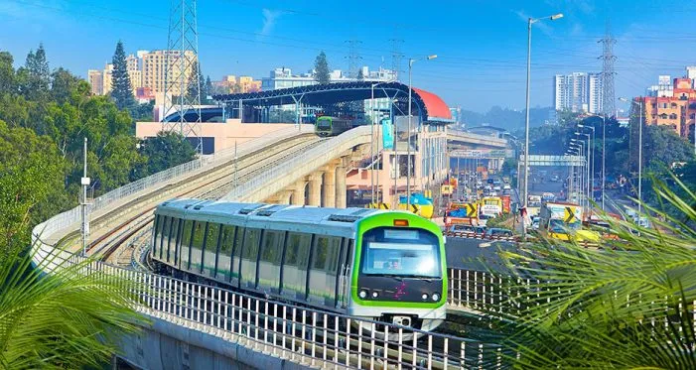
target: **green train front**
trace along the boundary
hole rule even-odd
[[[151,257],[163,268],[178,277],[183,273],[248,293],[372,320],[398,324],[428,331],[437,327],[444,320],[447,287],[445,250],[442,235],[438,227],[430,221],[404,211],[384,211],[360,208],[338,209],[280,205],[174,200],[157,206]]]
[[[429,331],[440,325],[446,316],[446,297],[447,287],[445,250],[441,231],[436,225],[429,221],[409,213],[401,212],[386,212],[376,214],[363,219],[357,224],[356,243],[359,247],[356,251],[352,274],[350,314]]]

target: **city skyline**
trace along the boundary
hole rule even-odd
[[[438,53],[438,60],[417,66],[413,71],[414,85],[438,93],[451,105],[483,113],[495,105],[522,110],[524,103],[524,62],[526,55],[526,16],[539,17],[562,11],[566,17],[556,22],[536,23],[532,43],[532,106],[548,106],[553,97],[549,87],[555,74],[566,74],[579,70],[601,71],[601,45],[596,42],[603,36],[605,20],[610,17],[616,44],[616,96],[637,96],[660,74],[680,76],[684,65],[691,65],[696,57],[683,49],[683,40],[696,37],[688,35],[668,36],[661,34],[660,22],[669,21],[674,28],[687,24],[695,8],[683,5],[666,9],[644,1],[628,2],[588,1],[543,2],[523,5],[512,1],[503,1],[494,5],[479,1],[464,5],[451,5],[451,12],[444,13],[430,8],[392,7],[387,3],[382,7],[338,9],[331,5],[317,9],[317,1],[299,2],[290,9],[280,1],[265,1],[258,5],[237,1],[212,1],[199,4],[200,55],[203,73],[215,80],[227,74],[247,75],[259,78],[280,65],[302,72],[312,68],[315,55],[322,50],[326,51],[331,69],[348,70],[348,40],[359,40],[360,64],[375,69],[392,67],[392,39],[400,39],[402,76],[407,64],[407,57]],[[52,67],[62,66],[85,78],[88,69],[99,68],[110,60],[117,41],[121,38],[128,53],[143,50],[165,50],[169,1],[159,0],[137,5],[109,0],[98,6],[84,2],[46,1],[9,1],[0,6],[0,12],[7,20],[8,26],[0,34],[0,49],[12,52],[20,66],[27,53],[43,42]],[[365,12],[382,12],[389,8],[396,24],[366,21]],[[32,18],[32,24],[18,37],[9,31]],[[323,22],[339,10],[347,22]],[[235,24],[226,25],[223,21],[228,14],[234,14]],[[419,15],[420,24],[409,21]],[[485,40],[474,35],[486,33]],[[103,29],[106,20],[111,27]]]

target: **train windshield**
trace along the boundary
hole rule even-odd
[[[438,238],[433,234],[425,230],[392,228],[375,228],[363,234],[361,272],[365,275],[388,275],[410,277],[440,277],[440,255]]]
[[[331,120],[329,119],[323,118],[325,119],[319,118],[317,121],[317,127],[322,128],[330,128],[331,126]]]

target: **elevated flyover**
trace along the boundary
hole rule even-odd
[[[483,148],[502,149],[506,148],[508,144],[508,140],[489,135],[485,135],[477,134],[454,130],[448,130],[447,134],[448,142],[451,144],[459,144],[473,149],[475,147]]]

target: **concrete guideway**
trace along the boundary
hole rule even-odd
[[[341,158],[351,155],[355,148],[370,142],[370,126],[352,130],[338,137],[321,141],[310,133],[284,132],[245,146],[238,154],[238,164],[247,163],[239,171],[235,182],[231,153],[201,159],[177,169],[154,175],[139,184],[130,184],[98,198],[90,208],[94,237],[131,227],[138,223],[148,225],[152,222],[142,220],[150,215],[142,212],[164,200],[184,194],[188,196],[216,199],[227,189],[249,201],[271,197],[278,192],[317,171],[333,171],[335,182],[326,185],[345,189],[345,176],[334,176],[347,168]],[[278,349],[279,343],[268,344],[267,335],[279,335],[282,324],[269,326],[269,317],[255,315],[250,327],[250,316],[237,318],[237,328],[221,327],[221,320],[206,319],[217,312],[218,318],[222,308],[259,312],[259,305],[269,305],[268,301],[256,299],[254,307],[246,300],[230,304],[221,299],[222,289],[212,293],[213,288],[189,284],[173,279],[140,273],[132,276],[132,280],[145,279],[151,283],[159,281],[153,288],[161,289],[162,295],[151,296],[148,309],[142,312],[152,317],[164,319],[174,326],[165,330],[181,332],[184,338],[174,338],[177,352],[171,354],[176,358],[190,357],[189,346],[200,346],[190,339],[201,332],[233,340],[246,350],[251,357],[261,361],[268,353],[266,348]],[[389,363],[410,363],[412,359],[437,368],[465,357],[469,366],[479,359],[479,353],[439,353],[421,345],[411,354],[402,355],[400,344],[392,342],[377,342],[373,339],[370,345],[378,350],[375,356],[356,360],[350,353],[356,350],[351,348],[326,347],[313,349],[321,352],[299,355],[296,348],[279,350],[283,367],[295,364],[314,366],[355,366],[358,362],[371,361],[376,365],[387,358],[378,356],[380,350],[389,355]],[[32,230],[38,252],[35,257],[35,263],[49,273],[55,265],[45,262],[48,256],[58,254],[62,258],[81,259],[68,252],[53,249],[56,242],[79,231],[80,208],[52,217]],[[428,334],[437,341],[464,342],[483,351],[484,344],[459,338]],[[143,343],[140,337],[123,344],[129,348],[142,356]],[[123,276],[137,272],[117,269],[106,264],[95,263],[99,272],[106,269]],[[210,351],[200,354],[206,349],[226,357],[228,353],[214,351],[221,346],[206,342],[212,348],[197,348],[196,353],[210,357]],[[349,344],[356,343],[356,332],[339,333]],[[293,316],[292,327],[304,328],[307,323]],[[304,333],[288,333],[283,330],[283,338],[302,338]],[[159,325],[159,341],[169,341],[166,331]],[[251,328],[255,331],[256,339],[248,342]],[[156,326],[145,328],[149,335],[158,330]],[[493,350],[486,349],[486,357],[496,356]],[[336,206],[346,206],[340,199],[334,199]],[[210,301],[201,306],[201,300],[210,297]],[[167,279],[167,286],[161,285],[162,279]],[[260,343],[259,334],[266,335]],[[319,194],[314,188],[314,200]],[[396,327],[391,329],[393,333],[399,332]],[[133,220],[124,225],[123,220]],[[116,260],[124,256],[118,253]],[[234,182],[240,185],[233,189]],[[318,332],[321,326],[314,326]],[[288,310],[296,308],[284,306]]]

